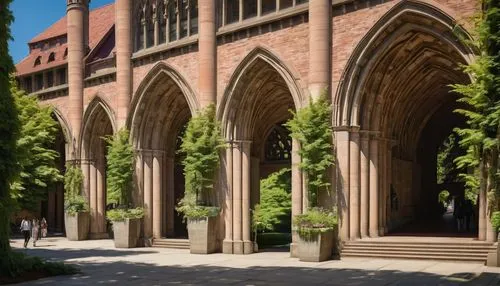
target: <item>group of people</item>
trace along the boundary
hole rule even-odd
[[[456,198],[454,201],[454,207],[453,214],[455,218],[457,224],[457,228],[460,233],[465,231],[469,232],[471,229],[471,222],[474,215],[474,208],[473,204],[471,200],[465,200],[462,198]]]
[[[33,246],[36,247],[36,241],[42,238],[47,236],[47,230],[48,226],[47,222],[45,218],[39,220],[35,217],[32,221],[24,217],[21,223],[20,229],[23,234],[24,238],[24,248],[27,248],[30,238],[33,238]]]

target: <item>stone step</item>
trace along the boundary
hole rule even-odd
[[[189,249],[189,240],[187,239],[174,239],[163,238],[159,239],[155,239],[153,242],[153,247],[165,248],[184,249]]]
[[[422,251],[433,252],[438,251],[438,252],[461,253],[478,253],[483,254],[494,250],[494,248],[468,248],[470,249],[464,248],[426,248],[411,246],[406,247],[392,246],[377,247],[367,246],[349,246],[344,248],[344,250],[351,250],[364,251],[364,250],[368,251],[376,249],[382,251],[409,251],[418,252]]]
[[[342,252],[343,255],[356,253],[359,254],[371,254],[384,255],[388,254],[393,255],[411,255],[434,256],[444,256],[463,257],[467,257],[486,258],[488,252],[459,252],[427,251],[422,251],[400,250],[393,250],[391,251],[375,249],[367,250],[360,250],[344,249]]]
[[[491,245],[492,246],[469,246],[465,245],[463,246],[441,245],[425,245],[403,244],[386,244],[382,245],[378,244],[345,244],[343,248],[375,248],[388,249],[397,248],[426,249],[449,250],[463,250],[486,251],[490,251],[495,249],[495,247]]]
[[[356,241],[349,241],[345,242],[345,245],[409,245],[416,246],[414,245],[425,246],[434,246],[445,247],[449,246],[456,247],[489,247],[493,246],[493,243],[487,242],[472,242],[474,241],[466,242],[436,242],[414,241],[396,241],[386,240],[388,241],[380,240],[358,240]]]
[[[389,259],[405,259],[428,260],[438,260],[443,261],[464,262],[470,262],[485,263],[486,256],[476,257],[448,256],[423,255],[419,254],[393,254],[389,253],[385,254],[371,253],[351,253],[349,254],[342,254],[342,257],[357,257],[364,258],[368,257],[372,258]]]

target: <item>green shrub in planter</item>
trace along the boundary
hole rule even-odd
[[[88,212],[89,210],[88,204],[86,200],[83,196],[79,195],[74,195],[76,196],[70,197],[65,199],[65,203],[64,208],[66,213],[72,216],[73,216],[80,212]]]
[[[327,210],[320,208],[312,208],[307,212],[303,214],[294,217],[294,224],[299,235],[304,238],[309,238],[314,236],[319,233],[330,231],[335,229],[338,223],[338,219],[335,210]]]
[[[125,221],[127,219],[141,219],[144,215],[144,209],[140,207],[136,207],[138,208],[119,208],[110,210],[106,212],[107,219],[113,222],[121,221]]]
[[[80,212],[89,212],[89,207],[86,198],[80,195],[82,184],[84,179],[82,170],[77,164],[77,162],[72,162],[67,165],[66,171],[64,177],[65,199],[64,208],[66,213],[73,216]]]

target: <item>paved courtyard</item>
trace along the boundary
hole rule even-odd
[[[317,263],[304,263],[295,258],[290,258],[288,252],[265,252],[249,255],[226,255],[222,254],[200,255],[192,255],[186,250],[147,248],[125,249],[115,249],[112,240],[102,240],[70,242],[63,238],[48,238],[37,243],[37,247],[22,250],[22,241],[17,239],[12,240],[12,246],[31,255],[35,255],[50,259],[78,265],[82,271],[80,275],[52,277],[22,284],[20,285],[87,285],[108,284],[131,285],[462,285],[500,285],[500,269],[487,267],[480,264],[427,261],[369,259],[346,259]]]

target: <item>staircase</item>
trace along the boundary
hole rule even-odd
[[[153,247],[164,248],[185,249],[189,249],[189,240],[187,239],[177,239],[165,238],[161,238],[159,239],[154,239],[153,242]]]
[[[345,243],[342,252],[342,257],[365,257],[395,259],[413,259],[436,260],[485,263],[487,259],[487,252],[495,250],[495,246],[491,243],[473,240],[472,238],[416,237],[383,237],[377,238],[362,239],[355,241],[349,241]]]

